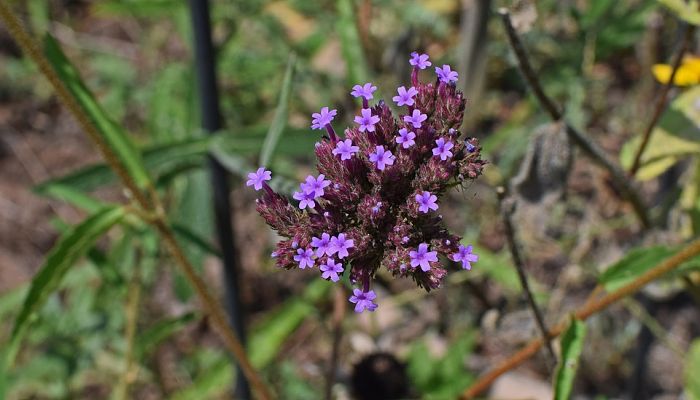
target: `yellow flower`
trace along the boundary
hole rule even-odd
[[[674,78],[674,85],[679,86],[688,86],[700,84],[700,57],[689,56],[684,59],[678,69]],[[672,72],[672,67],[667,64],[655,64],[652,68],[652,72],[657,80],[658,81],[664,84],[668,83]]]

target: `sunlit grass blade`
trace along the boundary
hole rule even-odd
[[[47,257],[43,265],[32,281],[30,287],[20,311],[15,321],[4,362],[2,372],[4,376],[14,361],[20,344],[36,314],[46,302],[48,298],[57,288],[63,278],[69,270],[94,244],[105,232],[124,218],[125,214],[125,209],[121,207],[104,208],[69,230],[63,235]]]
[[[260,166],[268,166],[270,160],[273,155],[281,137],[281,135],[287,123],[288,117],[289,100],[293,83],[294,72],[296,63],[296,55],[292,52],[289,57],[279,96],[277,107],[275,111],[273,119],[263,144],[260,156]]]
[[[164,319],[159,321],[154,325],[139,335],[135,351],[138,360],[155,349],[157,345],[182,329],[196,319],[196,314],[190,312],[177,317]]]
[[[139,188],[144,188],[150,183],[150,179],[139,153],[123,129],[111,120],[81,79],[77,69],[73,66],[61,50],[59,44],[48,34],[44,41],[44,53],[63,83],[77,101],[85,114],[91,119],[105,143],[119,160],[131,178]]]
[[[586,327],[585,322],[572,318],[570,325],[562,337],[561,342],[561,359],[555,375],[554,388],[554,400],[567,400],[570,398],[577,369],[584,342],[586,331]]]
[[[294,330],[310,315],[316,311],[315,303],[325,296],[332,286],[329,282],[320,279],[309,284],[301,296],[289,300],[277,310],[269,314],[258,326],[254,328],[248,346],[251,363],[258,369],[263,368],[273,361],[283,343]]]
[[[339,0],[336,2],[338,15],[337,31],[340,37],[343,57],[348,71],[348,80],[350,84],[361,84],[369,81],[369,69],[367,65],[358,30],[357,29],[355,12],[352,0]]]

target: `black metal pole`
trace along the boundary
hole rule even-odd
[[[240,263],[235,245],[229,196],[229,188],[226,171],[216,160],[210,157],[209,162],[210,175],[213,192],[214,213],[218,242],[221,248],[224,270],[226,298],[226,304],[230,321],[239,337],[241,342],[245,344],[244,316],[241,309],[239,291],[240,286],[239,279]],[[221,128],[221,121],[215,63],[215,54],[212,42],[209,4],[208,0],[190,0],[194,39],[194,46],[199,98],[201,108],[202,126],[209,134],[213,134]],[[234,395],[236,399],[250,399],[250,391],[248,383],[239,367],[237,371],[237,375]]]

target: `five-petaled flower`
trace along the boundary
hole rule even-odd
[[[444,161],[453,156],[453,154],[450,150],[454,147],[453,143],[449,140],[446,141],[443,137],[436,140],[437,146],[431,150],[434,156],[439,156],[442,161]]]
[[[408,115],[404,116],[404,120],[407,124],[411,124],[414,128],[421,128],[423,122],[427,119],[427,115],[422,113],[419,109],[414,109],[412,113],[412,115]]]
[[[465,103],[464,97],[454,84],[458,76],[448,65],[436,69],[439,81],[423,82],[418,77],[420,71],[431,66],[428,55],[415,53],[411,58],[411,83],[398,89],[393,101],[408,110],[398,117],[383,99],[370,108],[368,101],[377,90],[372,83],[354,86],[352,93],[362,99],[361,111],[353,124],[338,135],[331,124],[338,111],[325,107],[313,115],[312,128],[326,130],[313,149],[317,158],[317,174],[306,177],[293,197],[297,202],[275,191],[265,182],[271,178],[270,172],[262,169],[250,174],[246,185],[265,190],[257,201],[257,211],[281,238],[273,252],[275,263],[284,269],[298,269],[319,266],[324,279],[335,281],[345,275],[356,288],[350,298],[357,312],[376,309],[376,293],[370,289],[379,270],[383,269],[397,277],[409,278],[428,291],[439,288],[447,273],[446,266],[438,262],[440,256],[460,263],[467,270],[478,257],[470,249],[460,245],[461,238],[448,230],[441,218],[431,212],[437,210],[439,197],[451,187],[466,185],[481,174],[486,161],[481,158],[481,148],[477,139],[460,137],[458,128],[463,122]]]
[[[437,67],[435,69],[436,73],[440,81],[446,84],[458,81],[458,74],[456,71],[452,71],[449,65],[446,64],[441,67],[443,68]]]
[[[325,193],[324,189],[332,184],[330,180],[326,180],[324,174],[321,174],[316,178],[310,175],[305,179],[305,182],[300,185],[303,191],[308,194],[313,194],[313,198],[315,199],[324,195]]]
[[[299,208],[303,210],[307,207],[311,209],[315,208],[315,192],[308,192],[302,187],[302,191],[298,191],[293,194],[293,198],[300,201]]]
[[[412,52],[411,57],[409,61],[410,65],[411,65],[420,69],[425,69],[433,64],[429,61],[429,56],[426,54],[420,54],[416,52]]]
[[[294,256],[294,261],[299,262],[299,268],[302,269],[309,268],[314,266],[315,262],[312,257],[314,253],[311,249],[305,248],[297,248],[297,255]]]
[[[377,308],[377,304],[372,301],[376,298],[376,293],[372,290],[365,292],[360,289],[356,288],[353,291],[353,295],[350,297],[349,301],[356,304],[354,310],[355,312],[360,313],[366,309],[369,311],[373,311]]]
[[[265,168],[261,167],[255,172],[248,173],[248,181],[246,182],[246,186],[253,186],[256,191],[262,189],[264,182],[271,179],[271,171],[266,170]]]
[[[393,97],[392,100],[399,106],[405,106],[403,105],[413,106],[415,103],[414,96],[418,94],[418,91],[414,87],[410,87],[408,90],[403,86],[401,86],[397,89],[398,95]]]
[[[351,95],[355,97],[363,97],[367,100],[373,99],[373,93],[378,88],[371,83],[367,83],[363,85],[355,85],[352,90]]]
[[[347,160],[351,158],[355,153],[359,152],[359,146],[353,146],[353,142],[349,139],[345,139],[344,141],[338,141],[335,148],[331,151],[333,155],[340,155],[341,160]]]
[[[401,144],[404,149],[407,149],[414,145],[415,143],[416,134],[412,131],[410,131],[406,128],[401,128],[399,131],[399,136],[395,139],[398,144]]]
[[[478,262],[479,256],[473,253],[473,245],[464,246],[459,244],[458,251],[452,255],[452,260],[456,262],[462,262],[462,268],[467,270],[471,270],[471,262]]]
[[[428,244],[424,243],[420,243],[417,250],[412,250],[409,254],[411,267],[414,268],[420,266],[421,270],[425,272],[429,271],[431,268],[430,262],[437,262],[437,251],[429,251]]]
[[[384,146],[379,145],[375,147],[375,152],[369,154],[369,158],[371,162],[375,164],[376,168],[379,170],[384,170],[387,165],[393,165],[395,161],[396,157],[389,151],[384,149]]]
[[[340,233],[336,236],[331,237],[330,247],[326,253],[330,256],[336,253],[339,259],[343,259],[349,255],[348,249],[353,248],[354,246],[354,240],[346,238],[346,233]]]
[[[337,114],[337,110],[334,109],[329,111],[329,107],[324,107],[320,109],[320,113],[312,113],[312,122],[311,129],[323,129],[332,122],[332,121]]]
[[[325,264],[320,264],[320,269],[322,272],[322,278],[336,282],[340,279],[338,274],[344,271],[341,263],[335,263],[335,260],[329,256]]]
[[[361,111],[361,116],[355,116],[354,121],[360,125],[359,128],[360,132],[364,132],[366,131],[371,132],[375,132],[375,126],[380,120],[379,116],[375,115],[372,115],[372,110],[368,108],[363,108]]]
[[[331,237],[329,233],[323,232],[320,238],[316,237],[312,237],[311,246],[316,248],[316,256],[321,257],[329,252]]]
[[[420,194],[416,194],[415,199],[419,206],[419,211],[423,213],[427,213],[431,210],[437,210],[438,206],[436,202],[437,198],[436,196],[427,191],[424,191]]]

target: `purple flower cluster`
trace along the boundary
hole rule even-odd
[[[345,274],[356,287],[348,301],[355,304],[355,312],[373,311],[377,308],[375,291],[371,290],[371,283],[378,269],[383,266],[395,276],[408,277],[427,290],[438,288],[447,272],[439,262],[439,256],[461,264],[462,268],[469,269],[478,259],[471,246],[461,246],[459,237],[450,233],[437,213],[439,199],[449,187],[466,184],[480,175],[485,164],[478,141],[473,138],[460,138],[457,130],[462,122],[465,106],[463,94],[454,87],[459,75],[447,65],[436,68],[437,79],[429,84],[418,81],[419,72],[433,65],[426,54],[412,53],[410,63],[413,67],[410,86],[400,86],[392,100],[400,107],[406,107],[403,115],[395,116],[382,99],[373,106],[368,104],[377,88],[371,83],[356,85],[350,94],[362,100],[362,108],[354,120],[356,125],[345,130],[341,138],[330,125],[338,111],[325,107],[313,114],[312,129],[326,129],[328,135],[315,146],[319,176],[307,176],[293,196],[294,202],[272,190],[266,182],[271,179],[270,172],[262,168],[248,175],[247,185],[265,191],[257,203],[257,209],[269,225],[285,238],[277,244],[273,255],[279,267],[304,269],[318,266],[323,278],[337,283]]]

